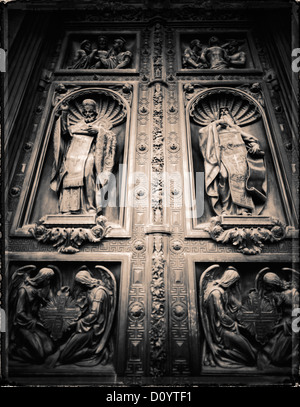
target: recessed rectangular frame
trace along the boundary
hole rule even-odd
[[[206,88],[221,87],[236,87],[242,85],[256,83],[260,84],[265,101],[265,105],[266,121],[265,125],[267,141],[269,145],[272,157],[276,178],[280,186],[280,192],[289,227],[287,238],[298,238],[298,213],[289,184],[287,169],[291,166],[286,157],[281,150],[281,136],[280,131],[274,111],[268,89],[266,83],[262,80],[256,80],[210,80],[194,81],[193,85],[199,85],[198,91],[195,95],[199,93]],[[183,80],[179,82],[179,106],[181,129],[181,134],[185,135],[182,142],[183,156],[183,169],[184,173],[189,173],[189,177],[185,179],[186,184],[185,186],[190,193],[186,195],[185,208],[192,216],[185,216],[185,237],[190,238],[210,238],[208,232],[201,230],[201,224],[197,224],[196,206],[191,204],[195,201],[195,185],[192,156],[190,131],[186,108],[184,103],[185,97],[183,88],[185,84],[189,84],[189,82]]]
[[[86,74],[117,75],[132,74],[139,75],[140,57],[140,36],[139,31],[122,31],[122,32],[115,30],[109,31],[93,30],[91,31],[80,29],[76,30],[72,30],[66,31],[57,63],[55,67],[54,74],[61,75],[88,75]],[[64,62],[70,41],[71,37],[75,35],[82,35],[80,34],[90,36],[103,34],[104,35],[130,35],[134,35],[136,40],[136,52],[134,64],[134,68],[110,69],[67,69],[62,67],[63,62]]]
[[[263,71],[256,48],[254,44],[253,37],[251,30],[247,29],[231,28],[226,28],[218,27],[213,31],[203,28],[200,29],[192,28],[188,30],[182,31],[177,32],[177,53],[177,68],[178,66],[177,75],[181,76],[186,75],[194,75],[198,74],[203,75],[221,75],[225,74],[234,75],[249,75],[262,74]],[[242,68],[222,69],[218,70],[212,69],[182,69],[182,53],[180,48],[181,44],[180,40],[182,34],[186,35],[191,34],[199,35],[203,34],[206,35],[233,34],[235,33],[240,34],[244,34],[253,62],[254,68]]]
[[[23,237],[32,237],[29,229],[35,225],[26,223],[30,218],[33,208],[38,186],[43,168],[44,159],[50,140],[51,131],[50,126],[50,118],[53,107],[51,103],[55,89],[58,84],[62,83],[66,85],[94,87],[107,87],[116,85],[123,86],[124,82],[112,81],[103,82],[95,81],[66,81],[62,80],[52,82],[48,94],[45,108],[38,127],[36,139],[26,173],[22,189],[10,232],[10,236]],[[135,162],[135,139],[137,122],[135,115],[131,113],[137,111],[138,84],[134,81],[129,81],[126,83],[132,85],[133,96],[130,110],[130,122],[127,121],[126,125],[127,141],[125,138],[124,155],[124,161],[127,165],[127,174],[133,173]],[[120,202],[124,203],[120,207],[119,224],[115,224],[109,232],[106,238],[127,238],[131,236],[132,220],[132,206],[127,204],[130,198],[127,182],[122,184],[122,190]],[[124,180],[129,178],[124,175]]]
[[[128,298],[131,270],[131,260],[132,254],[128,253],[77,253],[72,255],[59,253],[42,253],[28,252],[10,253],[6,252],[6,280],[5,285],[8,286],[8,276],[11,263],[16,262],[21,262],[32,263],[41,261],[46,262],[50,262],[54,265],[58,262],[82,262],[83,264],[87,262],[95,262],[104,263],[108,262],[113,263],[113,262],[120,263],[120,270],[119,305],[119,313],[118,318],[117,333],[116,337],[118,338],[117,347],[118,354],[121,356],[117,358],[117,363],[115,367],[116,373],[120,377],[124,376],[126,365],[125,367],[126,360],[125,356],[127,352],[126,347],[126,342],[124,339],[124,335],[127,331],[128,302]],[[6,352],[5,357],[5,367],[7,378],[9,373],[8,368],[8,356]],[[8,349],[8,335],[6,339],[5,349]],[[5,299],[7,304],[8,300],[7,295]]]
[[[199,307],[198,298],[198,288],[196,278],[196,263],[210,263],[211,265],[221,263],[228,263],[228,265],[234,263],[249,263],[249,258],[240,253],[202,253],[200,254],[185,254],[185,268],[186,282],[189,294],[188,299],[188,312],[189,338],[190,354],[192,355],[191,362],[191,369],[195,377],[199,377],[204,373],[202,373],[200,345],[203,333],[201,328]],[[267,254],[261,254],[254,262],[273,264],[282,263],[286,262],[294,264],[299,264],[299,253],[293,253],[284,254],[276,253],[269,253]],[[245,373],[245,383],[249,374]],[[231,372],[227,372],[229,376]]]

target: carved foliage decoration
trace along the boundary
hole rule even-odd
[[[167,337],[166,326],[166,295],[164,278],[165,268],[165,259],[163,247],[163,240],[161,236],[156,236],[154,239],[154,244],[152,258],[152,279],[150,289],[152,295],[151,328],[149,333],[150,343],[150,372],[151,376],[163,376],[165,373],[165,364],[167,356],[166,353],[166,341]]]
[[[251,226],[251,219],[248,219],[250,224],[249,226],[240,227],[226,228],[222,226],[222,217],[213,217],[208,227],[204,229],[209,233],[211,238],[217,242],[224,244],[231,244],[237,248],[239,252],[249,255],[255,255],[261,253],[265,242],[278,242],[286,237],[287,227],[282,222],[277,219],[272,219],[272,225],[268,227],[259,227]]]
[[[45,218],[43,218],[37,222],[34,228],[30,228],[29,230],[32,235],[38,242],[45,243],[52,243],[54,248],[56,248],[60,253],[72,254],[78,252],[82,244],[87,242],[94,243],[99,243],[107,235],[111,228],[111,226],[107,226],[105,216],[100,216],[96,218],[96,225],[91,228],[61,227],[48,227],[44,226]]]
[[[152,205],[154,224],[161,224],[163,217],[163,179],[162,175],[164,167],[164,147],[163,124],[163,92],[161,83],[157,82],[155,85],[153,97],[153,130],[152,167]],[[162,45],[163,41],[162,32],[162,28],[160,24],[156,24],[154,31],[154,55],[153,64],[154,78],[158,79],[162,78]]]

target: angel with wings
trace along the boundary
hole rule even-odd
[[[199,299],[201,320],[205,336],[203,351],[203,362],[205,366],[228,368],[237,368],[255,365],[256,357],[255,351],[250,343],[247,339],[239,330],[243,327],[239,323],[237,317],[238,312],[241,307],[239,288],[239,282],[240,278],[239,274],[235,268],[231,266],[227,267],[223,274],[219,279],[214,276],[220,271],[220,265],[213,265],[203,272],[200,279],[199,288]]]
[[[57,193],[59,200],[59,211],[63,214],[75,214],[84,213],[99,214],[102,209],[97,200],[97,190],[103,188],[107,183],[114,164],[116,144],[116,135],[111,129],[112,123],[104,117],[101,110],[94,99],[87,98],[82,101],[81,106],[73,102],[73,108],[63,101],[61,105],[61,113],[55,125],[54,134],[54,160],[50,185],[52,190]],[[108,103],[105,104],[109,114],[117,115],[112,110]]]
[[[10,352],[11,358],[20,361],[31,362],[41,364],[54,350],[54,344],[42,322],[39,316],[39,310],[46,305],[58,289],[60,280],[59,270],[54,266],[49,265],[41,269],[37,272],[36,266],[31,265],[18,268],[12,276],[9,287],[9,302]]]
[[[299,307],[299,274],[295,269],[283,268],[282,272],[286,274],[290,273],[292,277],[291,281],[286,281],[273,272],[268,267],[263,269],[257,274],[256,281],[256,288],[260,295],[271,303],[278,311],[281,316],[277,324],[274,326],[271,337],[259,354],[259,365],[266,366],[270,364],[277,366],[291,366],[294,358],[296,361],[299,345],[298,340],[293,340],[292,323],[292,310]]]
[[[112,354],[112,341],[110,336],[116,305],[116,283],[115,278],[111,272],[106,268],[102,266],[95,266],[95,274],[97,273],[99,278],[95,278],[87,267],[83,265],[75,275],[75,283],[73,293],[77,303],[81,309],[81,313],[79,317],[70,327],[71,331],[71,335],[67,341],[52,355],[47,359],[46,363],[48,367],[53,367],[59,364],[76,364],[82,366],[93,366],[108,363]]]

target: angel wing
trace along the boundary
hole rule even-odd
[[[285,273],[286,272],[290,272],[292,275],[291,281],[291,285],[295,290],[293,294],[293,300],[292,298],[294,308],[298,308],[299,306],[299,290],[300,276],[299,271],[296,270],[291,268],[282,268],[281,271]]]
[[[295,289],[299,290],[299,285],[300,275],[299,271],[296,270],[291,268],[282,268],[281,271],[285,273],[286,272],[290,272],[292,276],[292,280],[291,282]]]
[[[206,349],[207,343],[209,347],[213,343],[209,327],[209,323],[207,315],[205,308],[205,303],[208,298],[210,292],[213,285],[215,281],[215,273],[220,270],[220,265],[216,264],[207,268],[202,274],[200,278],[199,285],[199,300],[200,314],[203,328],[206,340],[204,343],[202,357],[202,361],[204,361],[206,353]],[[213,353],[213,349],[212,350]]]
[[[110,270],[103,266],[98,265],[95,266],[96,272],[98,272],[104,285],[107,289],[110,296],[110,304],[111,308],[110,310],[109,317],[105,331],[97,348],[96,351],[97,354],[101,352],[105,346],[110,334],[113,322],[116,306],[117,290],[115,277]]]
[[[9,312],[9,320],[10,328],[11,328],[11,324],[13,324],[13,318],[15,311],[18,299],[18,291],[20,287],[24,282],[27,276],[32,276],[34,271],[36,271],[37,267],[33,265],[27,265],[17,269],[13,274],[10,281],[8,290],[9,292],[8,298]],[[10,330],[11,333],[11,329]]]

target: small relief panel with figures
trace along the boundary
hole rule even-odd
[[[62,70],[67,74],[76,71],[76,75],[81,71],[86,72],[86,70],[102,70],[104,74],[117,71],[132,72],[138,70],[138,35],[134,32],[96,32],[90,31],[88,32],[68,32],[65,38],[57,68],[58,72]]]
[[[178,66],[181,73],[186,74],[190,71],[195,73],[195,70],[203,70],[204,74],[209,72],[216,73],[215,71],[227,72],[232,74],[235,70],[240,70],[245,73],[249,71],[261,70],[261,68],[252,43],[251,35],[245,31],[225,32],[226,31],[209,33],[208,32],[180,33],[180,38],[179,42],[180,50],[179,54],[181,58],[178,61]]]
[[[67,372],[71,365],[75,372],[79,369],[90,369],[99,371],[114,372],[116,357],[114,351],[116,344],[117,315],[120,280],[120,267],[119,263],[101,264],[50,264],[46,263],[22,265],[18,263],[12,265],[12,272],[9,285],[9,369],[11,373],[21,375],[27,371],[48,372],[58,370]]]
[[[200,343],[201,372],[210,371],[220,372],[237,370],[242,371],[246,369],[257,373],[276,372],[283,370],[287,372],[296,371],[298,364],[299,338],[292,328],[292,310],[299,307],[299,272],[293,268],[289,268],[284,264],[269,265],[259,264],[249,266],[247,263],[219,264],[208,266],[198,263],[196,267],[196,278],[198,282],[198,301],[200,321],[203,334]]]

